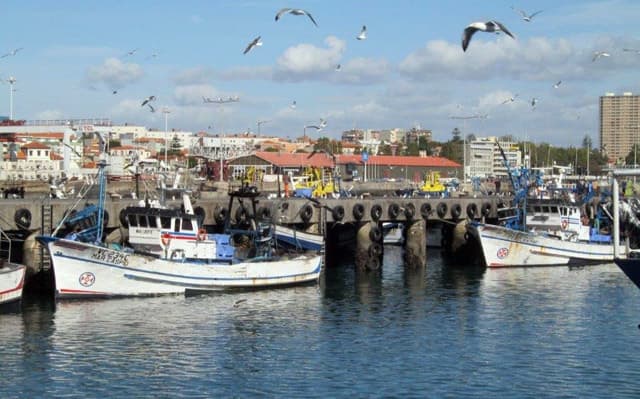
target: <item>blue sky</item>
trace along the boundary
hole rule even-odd
[[[632,0],[574,1],[336,1],[328,0],[270,1],[248,0],[226,1],[24,1],[5,0],[0,28],[0,54],[22,47],[17,53],[0,59],[0,78],[15,77],[14,119],[110,118],[114,123],[139,124],[163,130],[164,114],[139,106],[145,97],[156,95],[155,108],[169,107],[168,128],[217,133],[255,131],[261,119],[261,133],[293,138],[303,135],[304,126],[328,120],[322,132],[306,131],[309,135],[336,137],[349,128],[373,129],[422,127],[432,130],[436,140],[448,140],[455,126],[480,136],[510,134],[519,138],[565,146],[579,145],[587,134],[598,144],[598,98],[606,92],[640,92],[638,70],[640,54],[622,48],[640,49],[639,15],[640,2]],[[500,20],[517,38],[478,31],[465,53],[460,46],[462,32],[470,22]],[[282,7],[306,9],[318,23],[318,28],[305,16],[285,15],[277,22],[273,18]],[[240,102],[224,105],[203,103],[202,97],[239,96]],[[0,115],[9,115],[9,85],[0,85]],[[530,13],[542,10],[531,22],[524,22],[514,8]],[[248,42],[261,35],[263,45],[243,54]],[[449,117],[487,114],[488,118],[460,122]],[[355,40],[363,24],[367,26],[367,40]],[[607,51],[611,56],[592,61],[594,51]],[[530,105],[533,97],[539,99],[535,108]],[[502,104],[513,96],[515,101]]]

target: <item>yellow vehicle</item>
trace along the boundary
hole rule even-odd
[[[335,189],[333,179],[329,176],[326,182],[322,175],[322,171],[316,167],[307,167],[301,176],[293,178],[295,190],[301,192],[307,191],[312,198],[324,198],[334,193]]]
[[[430,193],[438,193],[445,192],[446,188],[440,181],[440,173],[433,171],[426,175],[425,182],[423,186],[421,186],[420,191]]]

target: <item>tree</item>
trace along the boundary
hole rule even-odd
[[[628,165],[634,165],[635,168],[635,166],[640,160],[638,156],[638,144],[634,143],[630,151],[625,158],[625,164]]]
[[[455,142],[460,141],[461,133],[461,132],[457,127],[453,129],[452,133],[453,137],[453,141]]]
[[[430,152],[429,144],[429,141],[428,141],[426,136],[424,135],[420,135],[418,141],[418,146],[420,151],[424,151],[428,156]]]

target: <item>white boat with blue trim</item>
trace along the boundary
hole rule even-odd
[[[26,266],[20,264],[8,262],[3,260],[4,261],[0,261],[0,305],[2,305],[21,301],[23,289],[25,278]]]
[[[85,227],[64,237],[55,234],[38,236],[38,241],[48,249],[53,264],[56,298],[142,296],[169,294],[184,294],[190,291],[210,291],[230,289],[252,289],[317,282],[322,271],[323,257],[318,254],[290,254],[279,252],[274,245],[273,226],[271,222],[258,220],[252,216],[245,220],[246,226],[232,225],[227,213],[224,234],[210,234],[203,228],[186,195],[183,207],[178,209],[166,209],[146,207],[134,207],[128,212],[129,246],[103,243],[103,209],[105,193],[104,169],[107,162],[101,161],[98,178],[100,184],[99,205],[85,208],[69,218],[76,225]],[[243,207],[248,204],[255,209],[246,215],[256,215],[257,190],[243,188],[229,193],[229,210],[235,200]],[[94,221],[88,227],[82,220]],[[68,221],[63,220],[60,224],[70,227]]]

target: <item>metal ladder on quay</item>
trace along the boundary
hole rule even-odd
[[[42,201],[41,208],[41,235],[50,235],[53,231],[53,206],[49,197],[47,197]],[[49,271],[51,268],[51,260],[47,250],[43,245],[39,245],[39,271]]]

